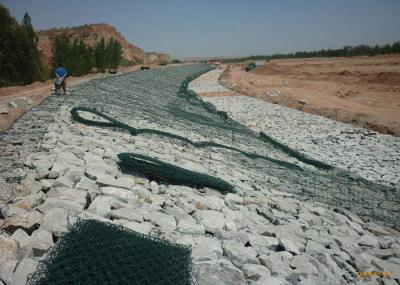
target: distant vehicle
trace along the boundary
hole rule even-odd
[[[255,67],[256,69],[256,64],[253,62],[249,63],[245,68],[245,71],[248,72],[254,69]]]
[[[151,68],[147,66],[141,66],[142,67],[139,69],[143,70],[147,70]]]

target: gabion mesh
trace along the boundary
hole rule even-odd
[[[400,226],[400,187],[389,187],[370,182],[348,171],[335,168],[323,162],[309,157],[275,140],[266,133],[257,133],[229,118],[226,113],[217,111],[213,105],[202,101],[196,94],[187,90],[188,83],[196,76],[211,69],[206,65],[191,65],[182,67],[140,71],[97,80],[93,80],[74,92],[67,100],[72,107],[77,107],[74,111],[85,110],[103,114],[108,121],[103,127],[118,127],[128,130],[133,135],[153,134],[178,140],[190,147],[223,148],[224,156],[260,177],[260,183],[279,190],[292,193],[299,199],[310,199],[350,210],[363,217],[381,221],[389,225]],[[186,133],[199,137],[197,141],[181,135]],[[96,125],[93,121],[81,122]],[[142,128],[150,124],[153,128]]]
[[[44,260],[40,261],[38,268],[29,278],[27,284],[32,285],[63,285],[67,284],[82,285],[121,284],[152,285],[188,285],[196,283],[191,266],[191,249],[182,245],[178,245],[153,237],[143,235],[118,225],[92,220],[79,219],[73,226],[71,230],[58,240],[56,244],[46,255]]]

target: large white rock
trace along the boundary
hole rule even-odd
[[[115,209],[119,209],[123,206],[121,202],[115,198],[107,196],[97,196],[94,200],[90,205],[87,211],[92,213],[101,217],[107,217],[110,215],[111,211]]]
[[[237,194],[229,193],[225,196],[225,203],[230,207],[234,207],[236,205],[243,205],[243,197]]]
[[[223,213],[217,211],[209,210],[202,210],[204,211],[200,211],[199,215],[201,220],[205,227],[206,231],[213,233],[214,233],[218,230],[223,229],[224,225],[225,225],[225,221]]]
[[[50,208],[49,210],[45,212],[41,226],[41,228],[45,229],[53,233],[56,237],[60,237],[60,236],[68,231],[68,213],[65,209],[59,208]]]
[[[133,207],[122,207],[122,208],[110,211],[110,218],[115,219],[122,219],[126,220],[139,222],[143,222],[144,214],[145,213],[141,210]]]
[[[223,259],[219,259],[221,260],[205,261],[201,262],[195,265],[195,272],[197,279],[199,285],[242,285],[246,283],[243,273],[231,263],[227,260]]]
[[[273,252],[269,254],[271,255],[263,255],[259,257],[260,263],[268,268],[273,275],[280,275],[284,276],[288,275],[292,272],[292,268],[290,267],[290,263],[293,256],[288,252]]]
[[[153,228],[153,226],[151,223],[147,222],[141,222],[141,223],[133,221],[121,220],[119,222],[121,225],[134,231],[142,234],[147,235],[150,233]]]
[[[299,250],[293,242],[287,239],[279,238],[279,246],[280,246],[285,250],[293,254],[293,255],[297,255],[301,253],[300,252]]]
[[[138,198],[137,197],[135,193],[133,191],[122,188],[110,187],[101,187],[100,190],[102,194],[114,197],[120,200],[125,202],[130,200],[134,200]]]
[[[30,237],[25,231],[21,229],[17,229],[13,234],[11,237],[13,239],[19,242],[20,249],[21,248],[29,246],[30,241]]]
[[[100,186],[107,186],[123,188],[130,190],[132,190],[135,184],[134,179],[130,177],[120,177],[116,178],[112,175],[103,174],[97,178],[96,183]]]
[[[235,265],[240,268],[241,268],[246,264],[259,264],[259,262],[257,258],[256,259],[257,254],[255,250],[250,247],[246,247],[242,244],[236,241],[230,240],[228,240],[223,242],[224,255],[229,258],[230,261]]]
[[[0,268],[2,268],[6,263],[17,259],[18,255],[18,251],[20,247],[18,241],[4,235],[0,235]]]
[[[29,274],[33,273],[36,269],[39,263],[35,260],[30,258],[26,258],[21,261],[15,271],[12,277],[11,285],[17,285],[26,284],[27,278]]]
[[[47,198],[56,198],[56,199],[72,201],[82,206],[85,206],[87,201],[87,195],[88,195],[86,191],[72,188],[64,187],[55,187],[57,188],[53,188],[46,194]]]
[[[34,256],[41,256],[48,251],[50,247],[54,245],[53,239],[52,238],[52,234],[48,231],[43,229],[39,229],[32,233],[32,234],[30,238],[30,246],[32,249]]]
[[[205,229],[203,224],[197,224],[195,219],[189,216],[188,218],[183,220],[179,221],[178,226],[178,231],[182,232],[180,233],[191,234],[197,234],[195,235],[203,234],[205,233]]]
[[[21,209],[21,212],[16,215],[9,217],[6,218],[3,223],[2,228],[7,230],[8,232],[12,233],[19,228],[23,229],[29,233],[33,231],[37,226],[41,224],[43,216],[42,214],[37,211],[34,210],[29,212]]]
[[[171,215],[166,214],[159,212],[151,212],[153,213],[148,213],[144,215],[144,219],[151,222],[154,225],[158,226],[164,230],[167,231],[172,231],[176,229],[176,223],[175,218]]]
[[[256,264],[246,264],[241,268],[247,279],[250,279],[255,281],[271,276],[271,274],[270,270],[266,267],[262,265]]]
[[[219,258],[223,255],[223,251],[221,247],[221,245],[218,239],[213,237],[200,236],[194,238],[195,245],[192,251],[192,253],[194,260],[198,261],[215,260]]]
[[[18,198],[14,200],[13,205],[26,210],[30,210],[39,205],[43,202],[46,197],[46,195],[42,192],[38,192],[38,193],[25,196]]]
[[[254,247],[263,247],[269,249],[276,249],[279,244],[279,242],[277,238],[273,237],[263,236],[254,234],[250,234],[248,235],[249,243]]]

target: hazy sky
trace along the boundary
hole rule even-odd
[[[350,44],[378,44],[389,43],[400,40],[400,0],[289,0],[285,1],[249,0],[138,0],[0,0],[19,21],[26,11],[31,15],[35,29],[41,29],[103,22],[114,26],[131,42],[148,51],[166,52],[177,58],[192,57],[227,56],[240,56],[325,48],[335,48]]]

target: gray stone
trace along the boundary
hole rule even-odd
[[[292,272],[292,268],[290,267],[290,263],[293,256],[288,252],[273,252],[269,255],[263,255],[259,257],[260,263],[268,268],[273,276],[277,276],[280,275],[285,276],[291,273]]]
[[[225,203],[230,207],[234,207],[236,205],[243,205],[243,197],[239,196],[238,194],[228,193],[225,197]]]
[[[224,201],[224,200],[218,197],[214,196],[204,196],[198,198],[199,202],[207,207],[207,209],[212,210],[218,211],[222,209],[221,208],[225,206]]]
[[[144,215],[144,220],[149,221],[154,225],[158,226],[163,229],[167,231],[172,231],[176,229],[176,222],[173,216],[159,212],[151,212],[153,213],[148,213]]]
[[[27,278],[29,274],[33,273],[36,269],[39,263],[35,260],[30,258],[26,258],[19,263],[12,277],[12,282],[9,284],[14,285],[19,285],[26,284]]]
[[[46,192],[53,186],[53,181],[51,180],[45,179],[43,179],[40,181],[42,185],[42,190]]]
[[[311,256],[307,254],[300,254],[302,255],[297,255],[293,257],[290,264],[294,271],[294,272],[299,273],[306,273],[311,275],[318,276],[319,274],[319,269],[315,266],[316,264],[315,259]]]
[[[274,214],[271,209],[264,206],[265,207],[259,207],[256,209],[257,213],[266,219],[271,223],[274,223],[276,219],[276,216],[275,218]]]
[[[15,200],[14,199],[13,205],[14,205],[25,210],[30,210],[43,203],[44,200],[46,196],[43,192],[38,192],[40,193],[24,196]]]
[[[69,200],[66,200],[57,198],[53,198],[49,197],[51,198],[47,198],[44,204],[38,207],[39,209],[40,207],[41,212],[44,212],[51,208],[61,208],[72,214],[77,214],[81,213],[84,209],[85,205],[80,203]]]
[[[249,279],[256,281],[267,277],[271,276],[271,272],[270,271],[267,267],[257,264],[246,264],[241,268],[246,278]]]
[[[54,245],[53,238],[52,240],[52,235],[49,231],[42,229],[40,229],[33,232],[30,239],[30,246],[32,249],[34,256],[41,256],[48,251],[50,247]]]
[[[43,215],[37,211],[25,211],[15,216],[7,217],[4,221],[2,227],[4,229],[8,232],[11,233],[20,228],[25,230],[25,231],[29,233],[39,226],[42,221]]]
[[[84,173],[82,169],[74,167],[68,170],[62,175],[59,176],[55,181],[53,185],[55,187],[66,187],[73,188],[80,181],[83,176]]]
[[[101,217],[108,217],[111,213],[111,211],[115,209],[119,209],[123,206],[121,202],[115,198],[107,196],[97,196],[94,200],[90,205],[87,211],[92,213]]]
[[[225,225],[225,221],[223,213],[217,211],[209,210],[204,210],[199,213],[201,220],[203,223],[207,232],[215,233],[218,230],[223,229],[224,225]]]
[[[123,226],[132,230],[136,232],[147,235],[152,231],[153,227],[154,226],[150,223],[146,222],[138,223],[140,222],[130,221],[121,220],[120,223]]]
[[[246,247],[240,243],[235,241],[230,241],[228,240],[223,242],[224,255],[228,257],[233,264],[240,268],[245,264],[259,264],[259,262],[257,258],[256,259],[257,253],[250,247]]]
[[[50,208],[49,210],[45,212],[41,226],[41,228],[45,229],[53,233],[55,237],[60,237],[60,236],[68,231],[68,215],[67,211],[61,208]]]
[[[8,261],[8,262],[2,265],[0,265],[0,280],[3,280],[5,283],[2,284],[11,284],[12,280],[13,274],[18,264],[18,260],[11,260],[13,261]]]
[[[285,239],[279,238],[279,244],[282,248],[291,253],[294,255],[296,255],[300,254],[300,252],[298,248],[297,248],[293,242],[287,239]]]
[[[195,243],[195,245],[192,251],[192,255],[194,260],[199,261],[215,260],[222,256],[223,252],[221,245],[218,239],[213,237],[199,236],[194,239]]]
[[[131,221],[139,222],[143,222],[143,217],[144,219],[143,212],[138,210],[138,209],[131,207],[124,207],[116,210],[112,210],[110,213],[110,218],[115,219],[123,219]]]
[[[100,186],[107,186],[123,188],[130,190],[132,190],[135,184],[134,179],[130,177],[118,177],[117,180],[114,176],[105,174],[100,176],[96,179],[96,183]]]
[[[86,191],[72,188],[62,187],[55,187],[57,188],[53,188],[46,194],[47,198],[55,198],[65,200],[73,201],[81,205],[85,205],[87,200],[87,193]]]
[[[373,236],[368,234],[364,234],[366,235],[363,235],[359,238],[358,243],[361,246],[377,247],[379,248],[380,246],[378,240]]]
[[[2,268],[8,262],[16,260],[18,257],[18,253],[20,246],[18,242],[18,241],[4,235],[0,235],[0,268]]]
[[[134,186],[133,187],[133,191],[137,194],[139,198],[147,198],[151,199],[152,198],[152,194],[148,189],[141,185],[136,185]]]
[[[168,214],[173,215],[178,222],[186,219],[191,218],[191,216],[185,211],[182,208],[178,207],[174,206],[176,207],[166,207],[165,209],[165,213]]]
[[[136,194],[133,191],[122,188],[110,187],[101,187],[100,190],[102,194],[114,197],[120,200],[125,202],[127,201],[136,200],[137,198]]]
[[[30,243],[30,237],[25,231],[21,229],[17,229],[13,234],[11,237],[13,239],[19,242],[20,249],[21,248],[28,246]]]
[[[158,194],[159,192],[159,185],[156,183],[158,182],[152,181],[150,183],[150,188],[153,194]]]
[[[194,235],[204,234],[205,232],[205,227],[201,224],[197,224],[195,219],[189,216],[187,219],[179,221],[178,226],[178,231],[182,233],[189,234],[196,234]]]
[[[276,207],[278,210],[293,214],[297,214],[298,204],[294,199],[286,198],[287,199],[282,199],[277,201]]]
[[[275,250],[279,244],[279,242],[277,238],[273,237],[264,236],[252,234],[250,234],[248,235],[249,243],[254,247],[262,247],[270,249]]]
[[[228,261],[223,259],[219,260],[201,262],[195,265],[195,269],[197,280],[199,285],[242,285],[246,283],[243,273]]]
[[[88,191],[99,192],[99,188],[97,184],[91,180],[84,176],[83,176],[79,182],[77,183],[75,187],[78,189],[84,190]]]

